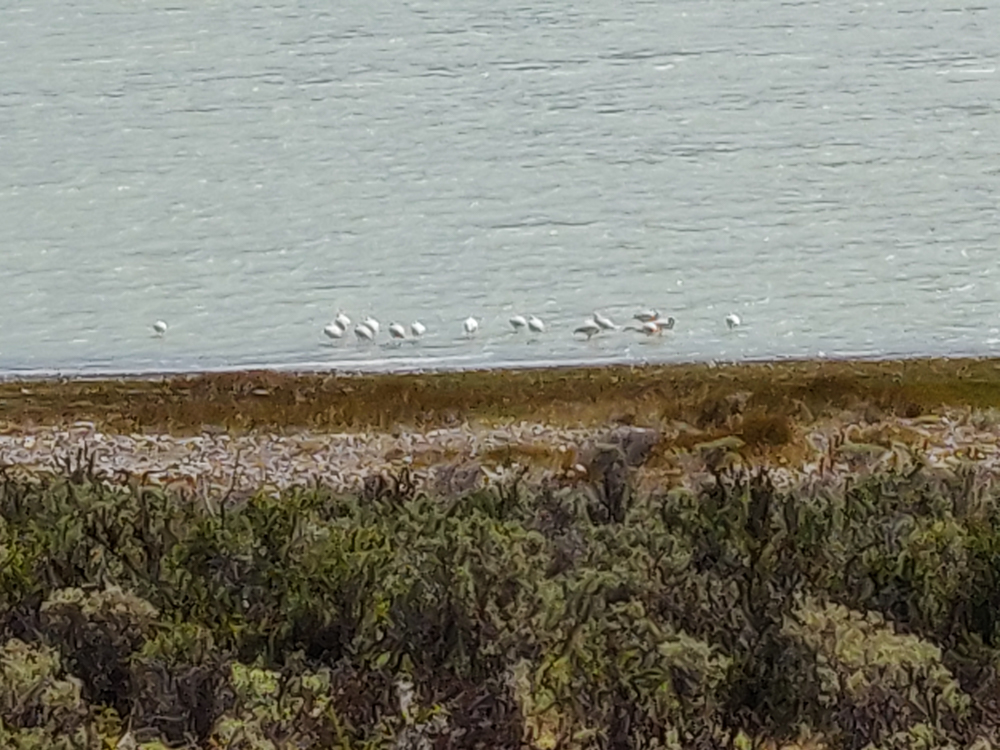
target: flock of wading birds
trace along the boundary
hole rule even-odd
[[[673,317],[662,318],[658,310],[650,309],[634,314],[633,319],[638,323],[620,326],[606,316],[596,311],[580,326],[574,329],[573,333],[585,336],[588,341],[595,335],[610,331],[634,331],[647,336],[659,335],[674,328],[675,321]],[[390,323],[387,330],[391,340],[397,342],[420,339],[427,331],[426,326],[419,321],[413,321],[408,329],[398,322]],[[535,315],[526,316],[518,314],[508,318],[514,333],[527,331],[536,335],[545,332],[545,323]],[[375,341],[381,329],[380,322],[370,315],[354,326],[353,332],[358,341],[363,343]],[[353,322],[344,311],[339,311],[333,320],[323,328],[323,332],[329,339],[338,340],[344,337]],[[465,336],[471,338],[479,331],[481,320],[469,315],[462,323]],[[736,313],[730,313],[724,318],[729,330],[740,326],[742,321]],[[169,325],[162,320],[157,320],[152,327],[158,337],[166,334]]]

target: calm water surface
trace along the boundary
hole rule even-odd
[[[997,73],[1000,1],[896,0],[892,2],[736,0],[433,1],[348,3],[151,0],[144,2],[40,0],[0,10],[0,371],[129,372],[256,366],[370,368],[500,366],[561,362],[708,360],[820,355],[997,354],[1000,349],[1000,158],[1000,77]],[[351,336],[332,344],[321,329],[339,309],[388,321],[421,319],[430,331],[419,344],[360,346]],[[622,321],[649,305],[677,318],[675,332],[654,341],[623,333],[579,341],[570,333],[596,308]],[[516,312],[541,315],[549,329],[532,341],[508,332],[507,318]],[[483,318],[479,337],[464,340],[460,321],[470,314]],[[153,338],[151,324],[160,317],[171,325],[165,338]],[[729,332],[722,319],[733,310],[745,325]]]

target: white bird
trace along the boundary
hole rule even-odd
[[[515,315],[509,319],[509,322],[516,332],[528,326],[528,322],[526,318],[522,315]]]
[[[607,330],[617,330],[618,326],[609,318],[596,311],[593,314],[593,321],[600,329]]]
[[[735,313],[731,313],[726,316],[725,321],[729,329],[731,330],[741,325],[741,318]]]
[[[426,327],[422,323],[418,321],[414,321],[410,326],[410,330],[413,337],[419,337],[423,335],[426,331]]]
[[[371,316],[367,316],[363,322],[363,325],[367,327],[374,335],[377,335],[380,329],[380,325],[378,321]]]
[[[343,337],[346,329],[340,325],[338,321],[336,319],[324,327],[323,331],[330,339],[339,339]]]
[[[388,329],[390,336],[394,339],[406,339],[406,333],[404,328],[401,324],[394,322],[389,325]]]
[[[375,331],[366,324],[364,323],[360,323],[355,327],[354,332],[359,341],[373,341],[376,335]]]
[[[351,324],[351,319],[341,310],[336,315],[334,320],[345,332]]]
[[[626,326],[624,330],[636,331],[649,336],[660,334],[665,330],[670,330],[674,327],[675,321],[671,316],[665,320],[657,318],[652,320],[644,321],[641,326]]]
[[[160,336],[164,335],[167,330],[168,326],[166,322],[162,320],[157,320],[153,325],[153,329],[156,335]]]
[[[527,322],[529,328],[532,332],[539,333],[543,332],[545,328],[543,321],[535,315],[530,315]]]
[[[654,309],[650,309],[638,313],[633,316],[634,319],[644,323],[658,319],[660,314],[658,310]]]
[[[476,333],[479,327],[479,323],[474,317],[470,316],[463,322],[464,330],[467,336],[471,336]]]
[[[588,342],[592,336],[600,332],[602,328],[596,320],[587,320],[584,324],[574,330],[574,333],[581,333],[586,335]]]

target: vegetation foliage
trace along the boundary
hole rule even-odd
[[[0,746],[7,748],[191,747],[260,750],[275,748],[742,748],[773,741],[852,749],[1000,747],[1000,496],[994,488],[914,464],[886,474],[778,490],[765,470],[708,466],[694,488],[642,494],[631,489],[627,472],[612,483],[606,474],[591,487],[525,486],[515,466],[489,487],[460,497],[428,497],[404,477],[389,477],[365,497],[337,496],[320,485],[242,500],[189,501],[133,480],[117,483],[95,476],[82,456],[64,477],[0,477]]]

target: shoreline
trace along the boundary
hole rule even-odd
[[[746,363],[579,367],[415,373],[288,373],[271,370],[108,378],[0,379],[0,422],[9,429],[25,425],[66,425],[85,421],[106,432],[157,432],[180,435],[198,433],[209,427],[235,432],[295,429],[330,431],[390,428],[401,425],[425,429],[471,422],[493,425],[525,420],[581,427],[618,423],[654,426],[665,420],[682,420],[698,424],[723,423],[734,399],[746,413],[805,422],[861,405],[882,412],[912,417],[942,407],[1000,407],[1000,359],[965,358],[957,359],[928,358],[900,360],[805,360]]]
[[[367,483],[406,475],[429,492],[452,495],[487,485],[512,468],[525,470],[527,481],[569,487],[593,482],[600,452],[610,444],[643,454],[634,464],[634,481],[644,489],[675,487],[706,454],[729,463],[772,467],[786,484],[916,461],[943,467],[972,457],[989,473],[1000,475],[1000,360],[924,360],[873,362],[801,362],[714,366],[700,365],[349,376],[248,372],[149,379],[0,382],[0,466],[25,472],[64,473],[89,466],[102,477],[139,478],[198,497],[250,494],[321,483],[340,492],[362,493]]]

